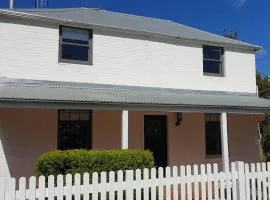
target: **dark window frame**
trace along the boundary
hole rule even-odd
[[[90,131],[88,135],[87,136],[87,149],[92,149],[92,110],[76,110],[79,111],[87,111],[88,113],[88,118],[90,119],[86,120],[82,120],[83,121],[89,122],[89,129]],[[58,129],[57,136],[57,149],[59,150],[63,150],[59,147],[61,147],[60,140],[60,120],[61,122],[60,116],[61,110],[70,110],[68,109],[58,109],[58,120],[57,124],[58,128],[56,129]],[[81,121],[79,120],[70,120],[71,119],[67,120],[62,120],[65,121],[73,121],[71,122]]]
[[[207,157],[213,157],[211,156],[220,157],[222,156],[222,148],[221,131],[221,126],[220,113],[205,113],[205,152]],[[219,131],[218,133],[214,133],[214,136],[218,138],[214,139],[218,142],[214,145],[216,145],[216,147],[215,151],[212,151],[208,149],[208,142],[209,144],[208,138],[209,138],[208,134],[213,134],[213,132],[207,132],[208,127],[209,125],[212,126],[213,124],[218,126],[219,127]]]
[[[223,77],[225,76],[224,67],[224,48],[222,47],[217,46],[203,45],[203,75],[206,76],[212,76]],[[219,60],[215,59],[205,58],[204,51],[205,48],[211,48],[220,49],[220,58]],[[218,62],[220,65],[220,70],[219,68],[220,73],[217,73],[205,72],[204,67],[205,69],[205,61],[216,62]]]
[[[59,48],[58,57],[59,63],[67,63],[76,64],[89,65],[93,65],[93,31],[90,29],[80,28],[76,27],[66,26],[60,25],[59,28]],[[62,56],[62,44],[64,43],[69,44],[67,43],[62,41],[62,38],[63,28],[67,28],[76,29],[84,30],[88,31],[88,45],[78,44],[73,44],[71,45],[78,46],[84,46],[84,47],[88,46],[88,61],[73,60],[69,59],[63,59]]]

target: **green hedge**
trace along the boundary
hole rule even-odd
[[[47,152],[40,156],[37,161],[36,166],[36,173],[38,176],[43,175],[45,176],[62,174],[64,175],[69,173],[74,175],[76,173],[82,174],[86,172],[91,174],[94,172],[126,170],[130,169],[133,170],[139,168],[141,169],[146,168],[150,168],[154,167],[154,159],[152,154],[150,151],[136,150],[108,150],[104,151],[90,150],[73,150],[61,151],[57,151]]]

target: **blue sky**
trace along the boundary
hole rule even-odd
[[[267,75],[270,75],[270,1],[268,0],[47,0],[49,7],[96,7],[108,10],[139,15],[159,18],[168,19],[187,25],[218,34],[222,34],[224,29],[238,32],[241,40],[251,43],[257,44],[265,48],[264,50],[258,53],[256,58],[257,64],[257,70]],[[15,8],[29,8],[35,6],[35,0],[15,0]],[[0,7],[3,8],[8,7],[9,0],[0,0]]]

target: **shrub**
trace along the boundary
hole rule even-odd
[[[62,151],[56,150],[58,151],[47,152],[41,155],[38,159],[36,165],[36,173],[38,176],[43,175],[45,176],[62,174],[64,175],[69,173],[74,175],[76,173],[82,174],[86,172],[90,173],[97,172],[108,171],[129,170],[148,168],[154,167],[154,159],[152,154],[150,151],[136,150],[107,150],[103,151],[91,150],[72,150]]]

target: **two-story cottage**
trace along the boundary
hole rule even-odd
[[[111,12],[97,9],[75,8],[71,9],[19,10],[0,10],[0,165],[0,176],[28,176],[33,174],[35,161],[40,154],[48,150],[81,148],[94,149],[113,149],[122,148],[149,149],[153,152],[157,166],[219,162],[224,170],[228,169],[230,161],[242,160],[248,162],[261,160],[257,124],[266,108],[270,106],[270,101],[258,98],[256,94],[255,61],[255,54],[261,47],[226,38],[166,20],[155,19]]]

